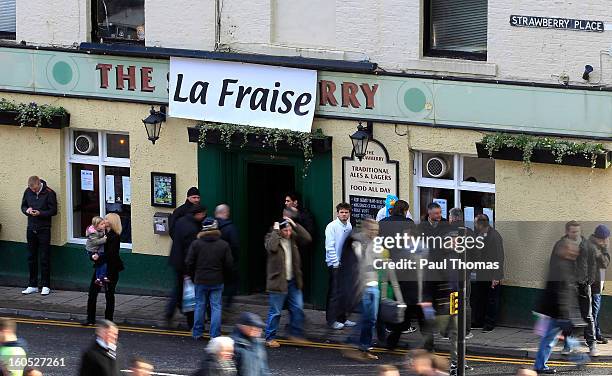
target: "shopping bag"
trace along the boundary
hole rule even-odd
[[[189,312],[193,312],[195,309],[195,288],[193,283],[189,277],[185,277],[184,282],[183,289],[182,312],[184,313]]]
[[[539,335],[537,336],[543,337],[547,332],[549,327],[550,321],[550,317],[546,315],[541,314],[534,312],[534,316],[536,316],[536,322],[534,326],[534,334]]]

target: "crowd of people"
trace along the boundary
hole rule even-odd
[[[326,316],[328,330],[351,329],[345,341],[352,349],[342,351],[346,357],[362,361],[378,360],[372,350],[375,345],[393,349],[399,347],[402,334],[420,330],[420,350],[411,352],[410,368],[415,375],[456,374],[458,365],[457,340],[460,330],[468,340],[476,328],[488,333],[495,329],[504,275],[504,241],[486,214],[478,214],[472,223],[465,223],[461,208],[453,208],[446,214],[436,202],[429,203],[425,217],[417,224],[413,221],[408,202],[390,196],[375,218],[365,218],[353,227],[350,203],[339,203],[336,207],[336,218],[325,227],[325,261],[329,276]],[[263,241],[267,254],[266,285],[270,307],[265,322],[256,314],[242,313],[231,336],[223,336],[221,330],[224,291],[226,308],[231,308],[239,283],[240,244],[237,226],[232,221],[228,204],[218,204],[212,217],[200,203],[200,191],[193,187],[188,190],[186,202],[176,209],[169,218],[169,233],[172,243],[168,262],[174,272],[175,287],[165,313],[166,320],[170,323],[178,309],[184,316],[195,340],[204,341],[206,316],[210,321],[207,354],[197,375],[265,375],[269,373],[266,350],[280,347],[277,331],[284,306],[289,310],[288,338],[295,343],[307,343],[304,333],[304,252],[312,249],[315,225],[311,214],[303,207],[298,194],[288,193],[278,220],[272,223]],[[546,287],[535,311],[539,313],[542,339],[534,367],[538,373],[551,374],[557,371],[546,366],[553,347],[560,336],[564,338],[564,352],[580,363],[587,360],[577,352],[576,328],[582,328],[591,358],[598,356],[597,343],[607,343],[600,330],[598,321],[605,270],[610,263],[609,246],[610,229],[600,224],[589,238],[582,237],[580,223],[567,222],[565,236],[554,245]],[[115,292],[123,264],[119,254],[121,220],[112,213],[103,218],[95,217],[87,231],[86,253],[94,268],[89,289],[86,325],[95,325],[96,297],[103,289],[106,297],[105,319],[97,324],[95,341],[82,357],[80,375],[119,375],[115,359],[118,329],[113,323]],[[43,266],[43,294],[49,294],[48,238],[50,219],[58,211],[54,193],[38,177],[31,177],[23,199],[22,210],[28,217],[28,245],[30,252],[30,282],[23,294],[38,292],[37,257],[40,250]],[[26,351],[16,339],[14,321],[1,319],[2,350],[18,356]],[[434,356],[434,332],[451,341],[450,362],[445,366]],[[467,311],[465,328],[460,328],[452,300],[461,283],[467,287],[463,305]],[[135,359],[131,364],[135,374],[147,375],[154,367],[144,359]],[[407,238],[413,241],[394,246],[385,242],[381,251],[379,239]],[[420,265],[416,268],[379,268],[380,262]],[[390,366],[379,369],[381,375],[395,375],[398,371]],[[479,246],[465,246],[465,238],[479,239]],[[414,239],[450,239],[429,244]],[[470,267],[449,267],[459,260]],[[484,269],[472,265],[495,265]]]

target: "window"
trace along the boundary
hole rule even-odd
[[[72,242],[85,242],[85,229],[91,224],[93,216],[103,216],[109,213],[116,213],[120,216],[122,225],[121,241],[123,247],[130,247],[131,241],[131,196],[129,135],[120,133],[98,132],[72,130],[69,137],[68,174],[68,207],[73,208],[68,212],[69,230],[69,236]]]
[[[92,41],[100,43],[127,43],[144,44],[145,36],[144,0],[92,0]]]
[[[415,163],[415,201],[415,220],[425,218],[427,214],[426,207],[432,202],[437,201],[443,208],[443,217],[448,219],[448,211],[456,206],[463,209],[466,216],[475,216],[482,213],[488,214],[491,221],[494,221],[495,201],[495,161],[491,159],[483,159],[455,154],[423,152],[418,154]],[[473,218],[466,218],[466,222],[470,222]]]
[[[465,0],[461,1],[447,0],[426,0],[424,4],[424,27],[424,55],[436,57],[461,58],[486,61],[487,49],[487,0]]]
[[[0,0],[0,39],[9,39],[14,40],[16,37],[16,0]]]

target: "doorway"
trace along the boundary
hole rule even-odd
[[[264,246],[264,239],[274,222],[282,218],[285,194],[295,190],[295,167],[291,165],[270,164],[262,163],[247,163],[247,203],[246,207],[247,219],[247,235],[248,253],[247,257],[249,289],[249,293],[256,293],[265,291],[266,279],[266,267],[267,253]]]

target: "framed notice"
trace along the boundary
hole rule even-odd
[[[176,174],[166,173],[151,172],[151,206],[168,207],[172,208],[176,207]]]
[[[390,160],[386,149],[383,144],[375,140],[369,140],[366,156],[360,161],[353,155],[349,157],[343,157],[343,201],[350,203],[352,207],[352,216],[356,221],[368,218],[376,218],[377,212],[384,206],[387,195],[394,195],[399,197],[399,162]]]

